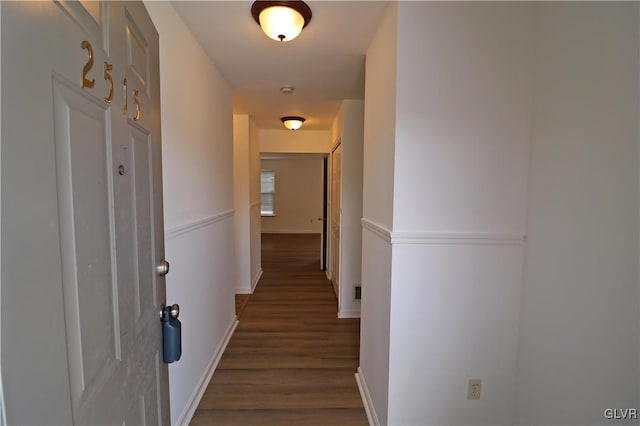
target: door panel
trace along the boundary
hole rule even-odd
[[[110,207],[112,190],[110,171],[111,146],[105,105],[85,94],[71,83],[57,77],[54,81],[54,121],[60,231],[65,320],[73,412],[82,411],[83,394],[97,381],[101,381],[99,376],[112,374],[120,355],[117,307],[117,284],[113,273],[116,267],[113,254],[115,250],[112,232],[114,220]]]
[[[131,72],[131,75],[135,77],[142,91],[147,92],[146,82],[148,79],[148,65],[149,61],[148,54],[148,46],[147,42],[138,28],[134,20],[130,14],[126,12],[126,25],[125,29],[126,33],[127,64]]]
[[[136,232],[134,240],[135,278],[136,321],[140,321],[144,303],[149,304],[155,304],[153,277],[153,257],[152,248],[149,243],[152,238],[150,183],[151,148],[148,134],[132,127],[131,132],[131,168],[133,195],[132,206]]]
[[[72,20],[92,41],[96,47],[102,47],[108,55],[108,42],[109,36],[108,32],[109,28],[108,24],[109,4],[108,2],[80,0],[82,1],[72,1],[63,0],[54,2],[65,11]]]

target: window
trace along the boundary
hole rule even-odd
[[[272,170],[261,170],[261,216],[275,216],[274,202],[275,194],[275,172]]]

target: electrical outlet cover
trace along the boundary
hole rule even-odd
[[[467,399],[470,400],[478,400],[480,399],[481,391],[481,379],[469,379],[468,384],[468,390]]]

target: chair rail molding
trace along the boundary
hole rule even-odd
[[[366,218],[362,218],[361,221],[363,229],[368,230],[393,245],[407,244],[430,245],[500,245],[523,246],[526,240],[526,236],[524,232],[469,232],[447,231],[392,231],[381,225]]]
[[[234,210],[232,209],[211,216],[195,220],[186,224],[182,225],[169,229],[165,231],[165,240],[170,240],[179,236],[224,220],[234,217]]]

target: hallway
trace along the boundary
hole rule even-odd
[[[338,319],[336,315],[336,299],[330,283],[319,269],[319,236],[312,234],[262,234],[262,265],[264,273],[254,293],[239,311],[239,324],[198,407],[191,424],[198,425],[367,425],[367,420],[354,377],[358,363],[359,333],[359,319]]]

